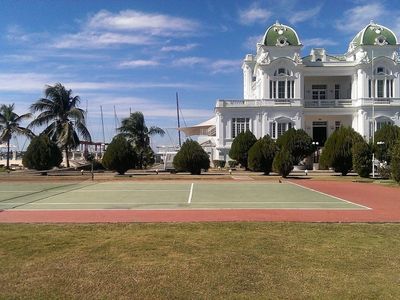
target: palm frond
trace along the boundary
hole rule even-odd
[[[17,127],[16,126],[15,131],[17,134],[24,135],[30,138],[36,137],[35,136],[35,135],[30,129],[23,127]]]
[[[164,136],[165,132],[162,128],[154,126],[150,127],[150,128],[148,132],[149,135],[153,135],[157,134],[161,136]]]
[[[83,123],[76,123],[75,125],[77,129],[77,130],[82,137],[87,141],[91,142],[92,141],[90,133],[87,128]]]

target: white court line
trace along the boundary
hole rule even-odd
[[[294,185],[302,188],[308,190],[324,195],[350,204],[361,207],[365,209],[372,210],[372,208],[359,204],[343,199],[339,197],[334,196],[320,191],[307,187],[294,183],[290,181],[285,181],[287,182]]]
[[[75,193],[84,192],[169,192],[167,191],[176,192],[187,192],[187,190],[183,190],[177,189],[176,190],[172,189],[149,189],[134,189],[122,190],[118,189],[114,190],[111,189],[107,190],[98,190],[92,189],[94,190],[82,190],[70,191],[73,192],[77,192]]]
[[[107,190],[96,190],[92,189],[94,190],[71,190],[73,191],[67,190],[63,190],[53,191],[56,192],[72,192],[76,193],[83,192],[137,192],[169,192],[167,191],[176,192],[187,192],[187,190],[179,190],[169,189],[149,190],[145,189],[137,190],[139,189],[125,190],[111,190],[113,189]],[[38,190],[40,191],[0,191],[0,193],[27,193],[38,192],[36,193],[43,192],[49,192],[46,190],[47,191],[42,191]]]
[[[128,211],[126,210],[133,211],[184,211],[188,210],[199,211],[210,211],[214,210],[227,211],[242,210],[240,211],[266,210],[264,211],[277,210],[319,210],[321,211],[326,210],[333,211],[331,210],[344,211],[351,211],[358,210],[355,208],[350,208],[346,209],[340,208],[287,208],[284,207],[280,208],[137,208],[132,208],[73,208],[37,209],[15,208],[7,209],[3,209],[3,211],[25,211],[29,212],[42,211]]]
[[[190,204],[192,199],[193,191],[193,189],[194,183],[191,183],[190,194],[189,192],[188,202],[186,203]]]
[[[0,191],[0,193],[28,193],[37,192],[41,192],[41,190],[28,190],[24,191],[26,190],[23,190],[19,191]]]
[[[180,204],[176,202],[163,202],[153,203],[147,202],[143,203],[133,202],[94,202],[96,203],[90,202],[75,202],[77,203],[71,202],[36,202],[30,203],[25,205],[131,205],[153,205],[176,204]],[[234,204],[266,204],[264,205],[273,204],[298,204],[296,203],[305,204],[337,204],[337,202],[307,202],[305,201],[301,202],[297,201],[287,202],[282,202],[278,201],[272,202],[261,202],[257,201],[253,202],[249,201],[243,202],[228,202],[230,201],[223,202],[220,201],[216,202],[195,202],[198,204]],[[0,204],[5,206],[8,205],[24,204],[26,202],[4,202]],[[187,203],[192,203],[189,199]]]

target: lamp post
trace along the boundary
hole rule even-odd
[[[312,144],[313,145],[315,150],[314,151],[314,160],[313,158],[314,163],[318,163],[319,161],[319,154],[318,150],[319,142],[317,141],[313,141]],[[316,152],[316,156],[315,154]]]

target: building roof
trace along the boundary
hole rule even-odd
[[[277,20],[276,23],[269,27],[266,32],[264,36],[262,41],[265,46],[281,46],[279,47],[288,46],[300,46],[301,44],[298,35],[294,29],[286,25],[280,24]]]
[[[215,126],[216,124],[216,117],[214,117],[212,118],[199,124],[189,127],[181,127],[177,129],[185,133],[186,136],[200,135],[205,131],[203,130],[207,130],[211,127]]]
[[[362,29],[353,39],[350,44],[349,49],[353,49],[359,46],[366,45],[381,45],[379,46],[388,45],[397,45],[397,40],[396,36],[393,31],[386,27],[375,23],[372,22]]]

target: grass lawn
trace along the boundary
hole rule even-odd
[[[400,224],[309,224],[287,223],[195,223],[191,224],[123,224],[101,225],[0,225],[0,299],[11,299],[22,298],[29,299],[79,298],[88,299],[146,299],[233,298],[344,299],[371,299],[400,298]]]

